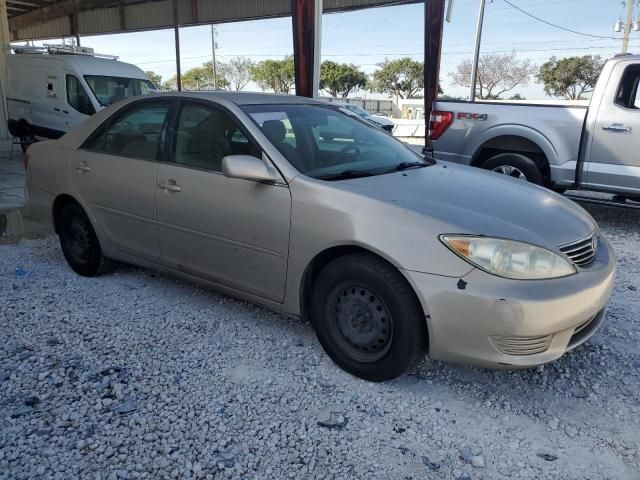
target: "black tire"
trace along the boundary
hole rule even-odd
[[[98,239],[88,217],[80,205],[76,203],[68,203],[60,212],[58,223],[59,239],[64,256],[71,268],[80,275],[89,277],[98,276],[113,270],[114,262],[103,255]]]
[[[412,368],[425,352],[427,337],[426,321],[416,295],[404,277],[390,264],[370,254],[358,253],[338,258],[323,269],[314,282],[311,303],[311,319],[319,340],[325,351],[338,366],[355,376],[367,380],[379,382],[397,378]]]
[[[23,120],[18,122],[19,132],[20,132],[19,137],[21,149],[23,153],[26,153],[29,146],[37,141],[36,140],[27,122]]]
[[[544,186],[544,177],[539,167],[534,160],[524,155],[516,153],[503,153],[491,157],[482,164],[482,168],[500,173],[508,174],[515,178],[520,178],[534,184]],[[523,179],[517,172],[521,172],[525,177]],[[513,173],[507,173],[510,167]]]

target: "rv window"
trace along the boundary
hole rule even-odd
[[[156,90],[152,83],[148,80],[144,79],[119,77],[87,75],[85,79],[98,101],[104,107],[125,99],[156,92]]]
[[[85,89],[78,78],[72,75],[66,75],[66,82],[67,100],[70,106],[79,112],[87,115],[91,115],[95,113],[95,109]]]
[[[57,77],[53,76],[48,76],[47,79],[47,97],[50,98],[57,98]]]

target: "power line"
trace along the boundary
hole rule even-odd
[[[410,56],[423,55],[423,52],[393,53],[348,53],[336,54],[324,53],[321,57],[366,57],[379,56],[383,57],[388,56]],[[530,52],[537,53],[543,53],[557,51],[590,50],[597,49],[612,50],[616,50],[617,46],[591,46],[587,47],[577,47],[557,48],[537,49],[515,50],[517,54]],[[275,53],[269,54],[265,53],[257,54],[216,54],[217,57],[236,57],[241,56],[250,58],[253,57],[271,58],[288,55]],[[175,62],[174,58],[169,60],[156,60],[136,63],[143,65]],[[465,55],[473,53],[472,51],[443,51],[443,55]],[[499,50],[481,51],[482,54],[509,53],[515,51],[511,49],[509,50]],[[193,60],[206,58],[210,58],[210,55],[201,55],[203,56],[182,57],[182,60]],[[632,45],[633,48],[640,48],[640,45]],[[378,65],[376,64],[360,64],[363,65]]]
[[[609,39],[615,39],[615,36],[605,36],[597,35],[581,32],[566,28],[543,19],[536,16],[530,13],[515,5],[508,0],[502,0],[513,8],[530,17],[536,20],[553,27],[576,34],[589,37]]]

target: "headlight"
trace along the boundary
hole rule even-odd
[[[446,246],[459,256],[473,265],[492,274],[511,279],[545,279],[561,277],[576,273],[576,268],[561,256],[546,249],[525,243],[497,238],[449,235],[443,235],[439,237]]]

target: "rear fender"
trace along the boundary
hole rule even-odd
[[[472,142],[468,146],[465,154],[475,160],[485,143],[493,139],[504,136],[518,136],[526,139],[537,145],[544,153],[550,165],[557,165],[559,162],[556,150],[547,137],[537,130],[523,125],[515,124],[503,124],[488,129],[483,132]]]

